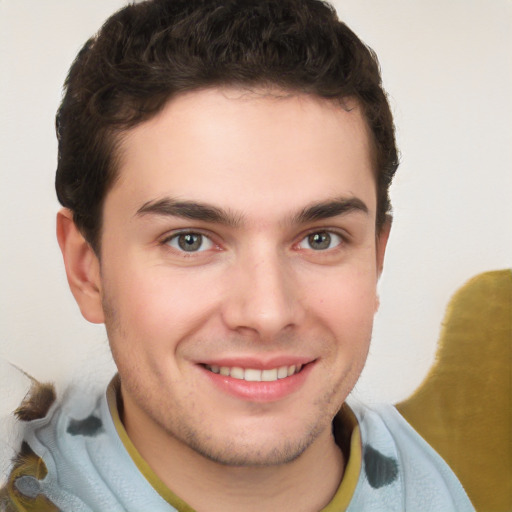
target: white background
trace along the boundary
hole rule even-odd
[[[511,267],[512,255],[512,2],[508,0],[339,0],[336,4],[341,18],[378,53],[395,118],[402,160],[392,192],[395,217],[384,274],[380,284],[381,308],[378,312],[369,362],[355,392],[366,400],[398,401],[408,395],[420,384],[432,362],[444,310],[452,293],[469,278],[482,271]],[[15,364],[40,380],[54,380],[60,386],[84,372],[102,382],[114,372],[103,327],[91,325],[83,321],[68,289],[54,231],[55,214],[58,209],[53,187],[56,158],[54,117],[61,95],[61,87],[70,63],[85,40],[97,30],[106,17],[125,2],[120,0],[0,0],[0,421],[20,401],[27,384],[6,362]]]

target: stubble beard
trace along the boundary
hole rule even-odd
[[[135,402],[144,412],[172,441],[186,447],[202,457],[221,466],[237,468],[246,467],[266,467],[290,464],[299,458],[328,429],[328,435],[332,435],[332,420],[341,405],[336,387],[318,399],[311,408],[312,414],[301,428],[301,433],[291,431],[287,437],[282,435],[278,437],[271,432],[267,439],[260,438],[255,443],[251,434],[255,428],[248,427],[246,432],[239,431],[237,436],[222,435],[222,432],[212,433],[197,416],[178,414],[174,411],[184,410],[180,402],[170,405],[165,403],[167,397],[163,397],[160,404],[155,401],[135,379],[129,379],[125,386]],[[168,411],[167,415],[162,411]]]
[[[264,467],[285,465],[294,462],[313,444],[327,428],[331,434],[332,417],[337,411],[338,407],[332,403],[335,393],[331,392],[322,397],[311,409],[319,414],[312,414],[307,423],[301,426],[301,434],[293,430],[286,435],[279,435],[269,430],[269,434],[265,438],[261,436],[254,440],[254,432],[260,425],[248,426],[245,431],[240,430],[234,435],[225,434],[217,429],[208,428],[197,413],[189,414],[187,408],[182,407],[183,399],[170,404],[166,403],[168,395],[155,399],[135,378],[125,380],[123,385],[137,406],[170,440],[174,444],[178,444],[191,450],[196,454],[214,463],[228,467]],[[326,411],[335,410],[332,415]]]
[[[347,389],[347,376],[354,373],[354,368],[348,369],[331,388],[315,401],[311,409],[312,413],[301,435],[292,439],[267,440],[269,442],[259,442],[259,447],[245,441],[252,437],[241,432],[236,439],[222,438],[216,439],[204,429],[197,428],[201,423],[199,419],[178,413],[183,409],[180,403],[167,404],[165,395],[163,402],[160,397],[151,396],[150,390],[138,379],[133,377],[138,375],[136,362],[132,361],[120,373],[123,387],[128,390],[134,401],[147,417],[172,439],[187,447],[200,456],[219,465],[233,467],[265,467],[289,464],[298,459],[319,437],[327,429],[331,432],[333,418],[356,382],[360,372],[350,378],[352,385]],[[121,366],[118,361],[130,359],[118,353],[115,344],[110,341],[115,337],[122,340],[125,335],[122,324],[108,297],[103,295],[103,308],[105,315],[105,323],[112,353],[117,366]],[[132,376],[124,380],[122,373]],[[168,411],[167,415],[160,411]],[[340,393],[340,388],[345,390]]]
[[[195,428],[191,422],[184,424],[178,439],[198,454],[207,459],[222,466],[237,467],[263,467],[278,466],[292,463],[300,457],[318,438],[326,428],[330,428],[332,418],[327,417],[323,420],[319,418],[313,418],[303,430],[303,434],[297,437],[293,431],[288,439],[283,437],[276,439],[269,438],[266,442],[259,441],[258,445],[243,441],[252,438],[249,431],[246,436],[243,432],[235,440],[226,438],[216,440]],[[169,436],[176,437],[176,431],[172,429],[165,429]]]

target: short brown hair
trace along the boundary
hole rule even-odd
[[[386,95],[382,88],[379,66],[375,54],[343,23],[339,21],[333,7],[319,0],[149,0],[123,8],[109,18],[98,33],[85,44],[72,65],[65,84],[65,95],[56,117],[59,154],[56,182],[57,196],[62,205],[72,210],[75,222],[93,248],[99,253],[102,211],[105,196],[116,179],[119,134],[149,119],[161,110],[168,100],[179,93],[216,86],[271,86],[332,99],[356,98],[361,107],[373,139],[377,186],[377,227],[382,226],[390,209],[388,189],[398,164],[393,121]]]

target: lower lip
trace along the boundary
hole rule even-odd
[[[209,378],[212,383],[224,392],[243,400],[262,403],[277,401],[282,399],[296,392],[302,387],[310,372],[314,363],[309,363],[302,368],[300,372],[289,377],[270,382],[252,382],[221,375],[212,372],[202,367],[204,374]]]

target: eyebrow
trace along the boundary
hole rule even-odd
[[[141,216],[148,214],[154,214],[164,216],[170,216],[213,223],[223,224],[234,227],[240,225],[240,217],[224,210],[211,205],[189,201],[178,201],[171,198],[164,198],[159,200],[146,202],[142,207],[138,209],[136,215]]]
[[[348,214],[354,212],[360,212],[366,214],[370,213],[369,212],[368,208],[364,202],[358,198],[353,197],[351,198],[338,198],[318,203],[313,204],[304,208],[301,212],[292,219],[292,223],[298,224],[302,224],[319,220],[322,220]]]
[[[143,216],[149,214],[164,216],[169,216],[220,224],[238,228],[242,222],[243,216],[234,214],[212,205],[190,201],[178,201],[171,198],[163,198],[163,199],[145,202],[137,211],[136,216]],[[369,210],[365,203],[357,198],[337,198],[330,200],[311,204],[292,217],[290,223],[298,225],[348,214],[354,212],[368,214]]]

